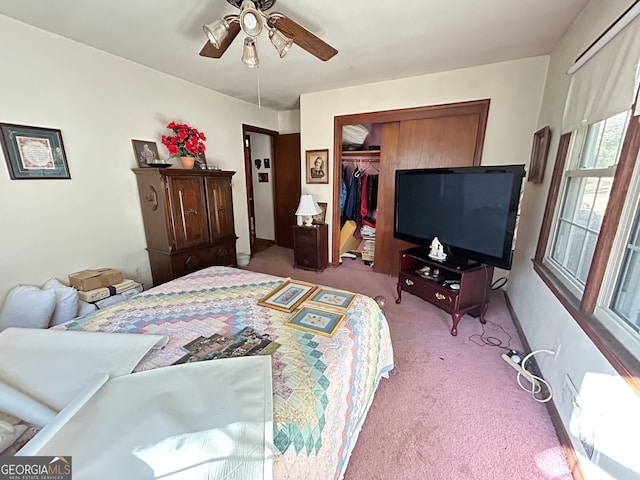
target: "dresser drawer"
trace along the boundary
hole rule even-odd
[[[412,275],[401,271],[399,274],[399,283],[402,290],[417,296],[437,306],[450,313],[454,311],[457,307],[458,295],[445,287],[441,287],[439,284],[432,280],[425,280],[416,275]]]
[[[223,244],[205,247],[178,254],[174,254],[171,259],[173,273],[174,279],[192,272],[200,270],[209,266],[218,265],[226,266],[231,265],[235,265],[235,243],[223,243]]]

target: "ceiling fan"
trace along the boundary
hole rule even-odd
[[[337,50],[291,19],[278,12],[265,13],[275,4],[276,0],[227,0],[227,2],[240,10],[240,14],[231,14],[202,26],[208,40],[200,52],[201,57],[220,58],[225,52],[241,30],[248,36],[244,39],[242,62],[251,67],[256,67],[259,63],[256,45],[256,39],[265,28],[268,32],[269,39],[278,52],[280,57],[284,57],[294,43],[321,60],[327,61],[339,52]]]

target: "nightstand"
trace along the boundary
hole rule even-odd
[[[311,270],[322,271],[328,267],[328,228],[327,224],[319,224],[321,225],[303,226],[293,225],[294,261],[294,268],[299,268]]]

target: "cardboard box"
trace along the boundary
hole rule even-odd
[[[70,285],[82,291],[87,291],[121,283],[123,279],[122,273],[118,270],[110,268],[102,268],[100,269],[90,269],[70,274],[69,277],[69,281]]]

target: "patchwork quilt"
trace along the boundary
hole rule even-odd
[[[248,325],[282,345],[272,354],[274,439],[277,454],[274,460],[274,480],[342,479],[350,455],[380,379],[393,368],[393,356],[388,324],[377,304],[370,298],[358,294],[346,314],[346,320],[330,338],[294,329],[283,325],[292,314],[257,305],[257,301],[283,283],[287,279],[228,267],[210,267],[143,292],[129,300],[57,327],[70,330],[77,330],[167,335],[170,341],[163,349],[150,351],[135,369],[139,371],[170,365],[186,353],[183,346],[199,336],[207,337],[215,333],[235,334]]]

